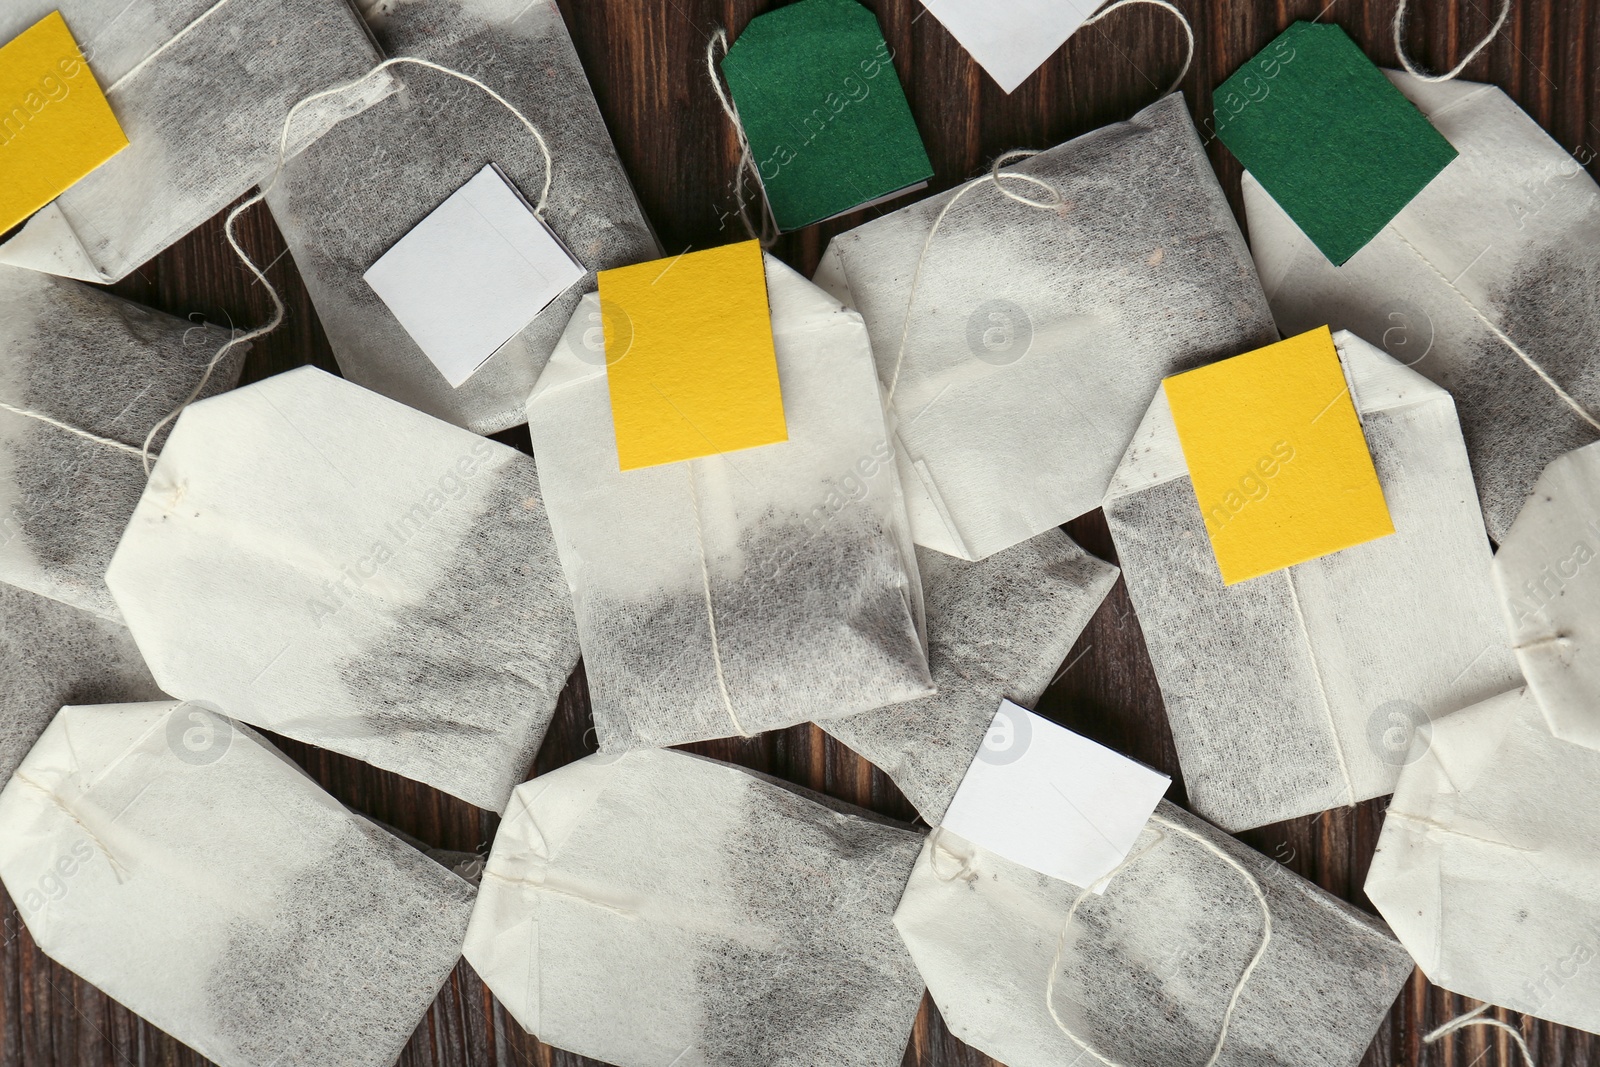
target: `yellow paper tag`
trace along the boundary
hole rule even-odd
[[[598,273],[609,388],[621,470],[629,470],[785,441],[787,437],[773,338],[761,246],[753,241]]]
[[[1393,533],[1394,528],[1329,329],[1323,327],[1243,355],[1166,379],[1163,385],[1223,582],[1230,585]]]
[[[59,11],[46,17],[0,49],[0,233],[15,227],[129,144]]]

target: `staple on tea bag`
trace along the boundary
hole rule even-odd
[[[811,1067],[898,1067],[920,1003],[922,986],[890,920],[921,839],[902,827],[752,771],[675,751],[636,751],[585,759],[519,787],[493,848],[466,940],[465,957],[518,1022],[545,1043],[622,1067]]]
[[[469,884],[342,806],[265,741],[244,727],[196,705],[168,702],[63,709],[0,796],[0,876],[39,947],[54,960],[221,1067],[290,1063],[319,1067],[387,1067],[395,1061],[458,960],[474,897]]]
[[[1087,1051],[1094,1059],[1127,1067],[1166,1067],[1179,1064],[1355,1067],[1411,970],[1411,959],[1379,923],[1183,811],[1163,801],[1125,862],[1098,886],[1081,887],[1028,870],[946,832],[927,840],[894,919],[952,1033],[980,1051],[1015,1067],[1067,1064]]]
[[[1395,930],[1430,981],[1450,991],[1554,1023],[1600,1034],[1600,974],[1594,966],[1600,945],[1600,751],[1554,738],[1531,691],[1516,689],[1444,718],[1416,739],[1390,805],[1365,887],[1366,894]]]
[[[1493,575],[1518,662],[1555,738],[1600,750],[1600,706],[1596,643],[1600,636],[1600,590],[1592,565],[1600,551],[1600,508],[1595,501],[1600,488],[1600,442],[1558,457],[1546,468],[1500,546],[1493,565]]]
[[[1226,587],[1220,578],[1164,393],[1158,393],[1104,501],[1106,516],[1162,691],[1189,793],[1196,810],[1227,830],[1241,830],[1357,802],[1392,791],[1410,735],[1431,720],[1517,683],[1517,672],[1493,604],[1489,549],[1471,489],[1470,471],[1449,394],[1372,346],[1343,331],[1334,337],[1396,534]],[[1242,470],[1242,507],[1270,492],[1270,480]]]
[[[189,408],[179,420],[106,577],[157,680],[175,697],[212,701],[234,717],[422,781],[482,807],[499,811],[531,764],[578,654],[571,604],[545,519],[535,467],[530,458],[312,368],[302,368]]]
[[[62,706],[96,703],[157,700],[163,696],[150,674],[127,629],[122,624],[0,582],[0,789]]]
[[[1595,440],[1600,399],[1600,366],[1591,341],[1600,331],[1600,304],[1592,299],[1600,272],[1590,251],[1600,237],[1600,191],[1584,169],[1496,87],[1457,81],[1432,82],[1392,71],[1388,76],[1460,153],[1374,240],[1341,267],[1334,269],[1247,172],[1244,197],[1254,256],[1280,328],[1292,333],[1326,322],[1380,342],[1392,355],[1451,392],[1456,402],[1489,534],[1504,539],[1534,482],[1550,459]]]
[[[291,104],[315,90],[368,69],[380,58],[354,12],[341,0],[154,0],[133,5],[122,0],[24,0],[0,13],[0,41],[57,7],[76,30],[85,55],[127,133],[131,146],[84,178],[40,212],[0,248],[0,262],[96,282],[116,282],[191,231],[255,185],[270,168],[282,121]],[[291,156],[336,123],[396,91],[387,77],[312,110],[289,149]]]
[[[176,319],[71,281],[0,265],[0,580],[114,620],[120,616],[103,580],[117,542],[147,481],[141,461],[161,443],[166,419],[195,397],[225,391],[237,381],[248,345],[223,330]]]
[[[601,749],[609,751],[755,733],[918,698],[932,692],[922,640],[920,588],[867,337],[860,320],[781,263],[767,256],[765,274],[788,440],[779,444],[621,471],[606,368],[608,332],[631,339],[626,310],[586,297],[529,402],[530,428],[557,542],[573,594]]]
[[[1163,376],[1276,338],[1271,317],[1246,249],[1180,96],[1170,95],[1135,116],[1029,158],[962,188],[903,209],[833,239],[816,276],[817,283],[863,314],[898,423],[898,455],[917,543],[967,559],[980,559],[1097,507],[1119,458]]]
[[[887,773],[931,826],[939,823],[976,754],[984,745],[999,702],[1007,697],[1025,706],[1035,705],[1115,581],[1119,570],[1087,553],[1061,530],[1051,530],[975,564],[922,548],[917,553],[926,604],[929,663],[937,695],[818,723],[823,729]]]
[[[594,271],[655,257],[658,247],[618,159],[559,11],[549,0],[425,0],[401,5],[364,4],[366,21],[388,54],[437,63],[432,70],[411,63],[399,71],[404,90],[328,133],[288,165],[266,199],[294,254],[344,374],[364,386],[477,432],[492,433],[525,421],[525,401],[583,293],[594,288]],[[538,189],[537,212],[590,272],[493,355],[461,387],[453,389],[362,277],[375,261],[487,163],[494,163],[532,199]],[[373,182],[373,158],[385,166],[382,186]],[[441,76],[442,68],[467,79]]]

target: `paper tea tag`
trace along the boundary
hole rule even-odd
[[[1215,93],[1215,133],[1333,264],[1343,264],[1383,229],[1458,153],[1337,25],[1297,22],[1220,86]]]
[[[1224,583],[1230,585],[1393,533],[1394,528],[1331,334],[1323,327],[1261,349],[1165,379],[1164,388],[1198,502]]]
[[[460,387],[498,350],[588,273],[494,164],[490,164],[444,201],[385,253],[363,276],[452,387]]]
[[[1011,0],[999,4],[983,0],[922,0],[924,4],[1007,94],[1013,91],[1060,48],[1100,4],[1094,0]]]
[[[1170,783],[1170,778],[1007,701],[1002,701],[984,742],[960,786],[941,824],[943,828],[981,847],[1031,869],[1082,887],[1092,887],[1125,860]]]
[[[128,141],[60,12],[45,17],[0,49],[0,234],[15,227],[128,145]]]
[[[599,273],[609,392],[621,469],[625,471],[780,442],[787,438],[761,246],[752,241]]]
[[[924,186],[934,174],[875,16],[855,0],[801,0],[752,20],[721,63],[779,229],[791,231]]]

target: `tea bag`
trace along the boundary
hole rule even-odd
[[[169,702],[63,708],[0,797],[0,877],[44,954],[221,1067],[255,1067],[276,1063],[338,1067],[386,1067],[395,1062],[457,961],[475,897],[468,883],[337,803],[267,742],[247,729],[196,705]]]
[[[1600,1033],[1600,928],[1600,751],[1553,737],[1532,692],[1519,689],[1437,721],[1428,737],[1419,737],[1390,804],[1365,889],[1430,981],[1452,992],[1563,1025]]]
[[[381,59],[350,5],[338,0],[166,0],[12,0],[0,14],[0,41],[6,41],[54,9],[62,11],[131,145],[77,183],[0,246],[0,262],[94,282],[116,282],[236,200],[274,170],[289,109],[312,94],[366,74]],[[384,73],[349,91],[309,105],[298,112],[286,146],[290,157],[341,119],[356,114],[394,91],[394,82]]]
[[[586,297],[529,402],[530,429],[556,539],[573,594],[600,746],[605,752],[756,733],[929,696],[933,692],[921,635],[920,586],[867,335],[860,319],[777,260],[766,256],[765,268],[787,440],[770,445],[621,471],[598,298]],[[625,314],[614,308],[611,329],[621,329]]]
[[[1600,304],[1593,299],[1600,274],[1590,251],[1600,238],[1600,191],[1584,169],[1495,86],[1455,81],[1430,82],[1394,71],[1387,75],[1460,153],[1394,220],[1342,267],[1334,267],[1247,172],[1244,197],[1254,255],[1280,328],[1289,334],[1327,322],[1380,342],[1397,359],[1451,392],[1456,403],[1489,534],[1501,541],[1542,469],[1551,459],[1597,438],[1595,420],[1579,414],[1540,375],[1539,367],[1591,417],[1600,411],[1600,368],[1591,339],[1600,331]]]
[[[118,539],[146,484],[142,448],[149,431],[183,404],[204,381],[203,396],[225,391],[237,382],[248,345],[234,345],[207,378],[206,369],[227,342],[228,332],[172,318],[80,284],[0,265],[0,580],[114,620],[120,616],[103,580]],[[152,454],[161,448],[165,431],[151,442]]]
[[[1139,419],[1165,375],[1276,339],[1271,317],[1244,243],[1179,94],[1169,95],[1126,122],[1105,127],[956,190],[903,209],[835,238],[824,255],[816,282],[864,316],[898,422],[899,456],[916,543],[965,559],[978,560],[1096,508]]]
[[[1185,812],[1163,801],[1124,864],[1094,887],[1080,887],[1027,869],[943,831],[928,838],[894,920],[953,1035],[1011,1067],[1044,1067],[1096,1060],[1132,1067],[1212,1064],[1216,1067],[1356,1067],[1413,968],[1409,956],[1380,923]]]
[[[432,0],[391,5],[365,0],[365,18],[385,52],[438,64],[482,81],[527,116],[548,143],[551,170],[533,133],[483,90],[442,73],[407,64],[391,68],[404,90],[334,129],[288,165],[267,200],[300,269],[344,375],[362,385],[481,434],[523,423],[527,396],[583,294],[594,290],[594,271],[656,257],[658,247],[622,169],[561,16],[552,0]],[[488,163],[493,163],[535,204],[548,180],[545,222],[590,273],[505,344],[459,388],[452,387],[362,276],[382,255]]]
[[[1335,342],[1396,533],[1229,586],[1223,585],[1164,392],[1158,393],[1107,495],[1105,513],[1159,681],[1191,801],[1198,812],[1226,830],[1237,831],[1347,805],[1391,792],[1412,733],[1433,719],[1518,683],[1517,671],[1494,605],[1489,552],[1453,405],[1445,391],[1350,333],[1339,332]],[[1271,476],[1241,470],[1241,507],[1270,498]]]
[[[125,625],[16,588],[0,583],[0,789],[57,713],[64,705],[124,701],[155,700],[162,697]]]
[[[1600,511],[1596,505],[1600,466],[1600,442],[1556,458],[1544,471],[1493,560],[1493,573],[1515,652],[1529,688],[1544,711],[1548,729],[1558,739],[1600,750],[1600,699],[1597,695],[1596,623],[1600,620],[1600,594],[1592,568],[1600,541]]]
[[[1077,639],[1115,582],[1119,570],[1085,552],[1061,530],[1051,530],[975,564],[923,549],[917,553],[926,604],[930,665],[937,695],[820,723],[820,727],[886,772],[930,825],[938,825],[976,754],[985,743],[1002,698],[1030,706],[1037,703]]]
[[[590,757],[519,787],[490,857],[466,941],[465,957],[518,1022],[545,1043],[619,1067],[811,1067],[899,1067],[920,1004],[923,986],[890,921],[921,838],[893,824],[755,772],[680,752],[640,751]]]
[[[529,769],[578,654],[575,626],[530,458],[307,366],[191,407],[182,415],[112,562],[107,580],[158,682],[174,697],[213,702],[233,718],[363,760],[498,812]]]

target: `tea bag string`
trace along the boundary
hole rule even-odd
[[[139,448],[108,438],[97,435],[59,420],[40,412],[22,408],[0,401],[0,409],[13,414],[35,420],[97,444],[116,449],[135,456],[144,456],[145,452]]]
[[[1465,293],[1402,234],[1392,223],[1388,228],[1455,293],[1484,325],[1549,387],[1570,409],[1596,430],[1600,432],[1600,422],[1559,384],[1544,368],[1489,319]],[[1423,81],[1437,83],[1452,80],[1496,38],[1508,20],[1512,5],[1511,0],[1504,0],[1499,16],[1489,31],[1454,68],[1443,74],[1430,75],[1417,68],[1406,53],[1403,36],[1409,0],[1400,0],[1393,21],[1394,42],[1399,59],[1407,72]]]
[[[1433,1045],[1445,1037],[1466,1027],[1479,1026],[1496,1028],[1509,1033],[1524,1062],[1527,1067],[1537,1067],[1536,1063],[1529,1046],[1519,1029],[1499,1019],[1481,1017],[1490,1009],[1491,1004],[1485,1003],[1477,1009],[1440,1026],[1423,1037],[1424,1045]]]
[[[1041,150],[1018,150],[1008,151],[996,158],[988,174],[963,186],[946,203],[935,219],[922,248],[912,277],[898,350],[888,385],[886,403],[892,403],[904,361],[917,292],[930,247],[946,218],[960,201],[973,190],[990,183],[1005,197],[1032,208],[1066,214],[1065,202],[1061,192],[1048,182],[1032,175],[1014,172],[1005,173],[1004,177],[1031,184],[1046,191],[1051,200],[1037,200],[1009,189],[1001,182],[1002,169],[1006,164],[1039,155]]]
[[[1393,32],[1396,51],[1405,70],[1410,74],[1424,81],[1437,83],[1452,80],[1486,48],[1498,35],[1508,19],[1512,8],[1512,0],[1504,0],[1500,14],[1488,33],[1478,42],[1456,66],[1444,74],[1430,75],[1415,66],[1407,54],[1403,40],[1404,28],[1409,0],[1400,0],[1393,21]]]
[[[1159,815],[1152,815],[1150,821],[1190,838],[1232,867],[1248,882],[1261,908],[1263,919],[1263,930],[1261,944],[1245,968],[1228,1001],[1215,1047],[1203,1067],[1214,1067],[1224,1049],[1231,1021],[1246,986],[1265,953],[1272,939],[1272,913],[1259,881],[1242,865],[1216,845],[1199,834]],[[1066,938],[1078,909],[1097,888],[1104,888],[1123,870],[1161,845],[1167,838],[1163,833],[1155,843],[1123,860],[1114,870],[1081,892],[1074,902],[1063,925],[1046,989],[1046,1006],[1059,1029],[1079,1047],[1109,1067],[1125,1067],[1096,1050],[1072,1032],[1056,1010],[1054,992],[1066,945]]]
[[[157,435],[199,397],[227,353],[237,346],[257,340],[274,332],[284,321],[287,309],[276,289],[239,243],[235,225],[242,214],[266,199],[280,179],[286,166],[288,142],[294,121],[303,109],[319,101],[344,94],[359,87],[389,68],[402,65],[416,66],[443,74],[478,88],[512,114],[534,136],[544,161],[544,183],[533,213],[542,219],[547,206],[553,178],[553,157],[544,136],[525,114],[492,88],[470,75],[424,59],[402,56],[384,60],[356,79],[307,96],[291,107],[284,120],[280,136],[276,163],[270,179],[251,197],[230,211],[225,223],[225,235],[233,251],[269,294],[274,311],[265,325],[232,337],[214,356],[198,385],[181,405],[153,427],[146,438],[143,452],[146,475],[151,473],[150,444]]]
[[[739,719],[730,695],[721,655],[703,528],[700,500],[693,472],[693,460],[683,464],[688,480],[703,586],[703,592],[708,619],[709,634],[717,685],[727,713],[739,736],[746,738],[752,737]]]
[[[111,850],[72,807],[67,804],[57,792],[36,781],[28,775],[19,770],[13,774],[14,780],[44,795],[63,814],[78,826],[110,864],[119,883],[125,880],[128,873],[126,868]]]
[[[1388,229],[1452,291],[1457,295],[1478,320],[1484,324],[1489,330],[1550,388],[1565,405],[1593,428],[1600,432],[1600,422],[1556,381],[1542,365],[1520,347],[1506,334],[1447,276],[1391,222]]]
[[[776,220],[766,195],[764,184],[744,127],[729,93],[724,87],[716,65],[716,50],[719,44],[724,57],[728,54],[730,47],[726,30],[720,28],[708,43],[706,56],[709,78],[724,112],[737,135],[740,149],[740,157],[736,172],[735,194],[741,223],[751,239],[759,241],[763,248],[771,248],[779,236]],[[762,215],[759,233],[749,217],[748,203],[745,195],[747,176],[753,173],[760,192]]]
[[[395,57],[382,62],[357,79],[308,96],[294,105],[286,115],[280,137],[277,161],[271,178],[260,190],[229,213],[224,228],[229,245],[270,296],[274,311],[265,325],[249,331],[237,332],[219,348],[207,365],[198,383],[183,401],[151,428],[138,448],[81,429],[42,413],[0,402],[0,410],[33,419],[89,441],[140,457],[147,480],[153,472],[152,446],[156,437],[202,395],[214,374],[232,350],[273,333],[283,322],[287,310],[276,288],[242,248],[235,227],[240,215],[265,199],[282,175],[287,159],[287,145],[295,117],[309,104],[353,90],[388,68],[400,65],[414,65],[442,73],[478,88],[512,113],[533,135],[541,151],[545,167],[544,183],[534,214],[542,218],[547,205],[553,178],[553,157],[541,132],[523,113],[493,89],[469,75],[426,60],[412,57]],[[224,0],[196,20],[196,24],[229,1]]]

